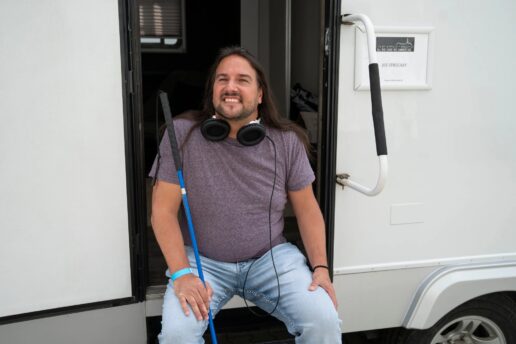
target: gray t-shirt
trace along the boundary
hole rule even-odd
[[[249,147],[241,145],[237,140],[229,138],[219,142],[210,142],[203,137],[199,128],[194,129],[187,142],[183,146],[183,141],[194,122],[184,118],[174,120],[176,135],[181,151],[185,184],[200,255],[219,261],[232,262],[241,261],[260,256],[270,249],[269,206],[275,172],[275,156],[273,144],[266,138],[257,145]],[[266,133],[275,143],[277,154],[276,179],[271,211],[272,246],[285,242],[282,232],[284,224],[283,213],[287,200],[287,191],[300,190],[313,182],[315,177],[310,165],[303,145],[294,132],[267,128]],[[160,147],[161,157],[156,179],[171,183],[179,184],[171,152],[168,134],[164,134]],[[184,240],[187,245],[191,244],[185,217],[180,215],[180,224]],[[155,177],[157,157],[148,176]]]

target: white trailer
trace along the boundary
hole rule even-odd
[[[381,336],[381,342],[402,344],[477,343],[516,343],[516,114],[511,103],[516,94],[515,3],[509,0],[491,2],[447,0],[427,1],[319,0],[291,0],[171,1],[180,20],[177,37],[166,43],[164,37],[143,41],[142,6],[160,2],[128,0],[54,1],[6,0],[0,12],[0,343],[145,343],[148,339],[147,320],[160,316],[163,286],[159,281],[163,262],[156,254],[148,221],[148,163],[152,157],[154,89],[168,85],[182,99],[198,91],[206,61],[211,61],[216,46],[239,43],[255,53],[267,69],[281,110],[289,114],[291,85],[298,82],[318,97],[313,140],[316,153],[317,194],[327,223],[328,247],[344,332]],[[349,187],[351,181],[373,187],[387,164],[377,157],[367,77],[366,27],[344,14],[364,14],[374,23],[380,72],[386,136],[389,153],[389,173],[382,192],[371,198]],[[228,308],[243,306],[241,300],[232,300]],[[287,233],[293,242],[299,239],[295,231]]]

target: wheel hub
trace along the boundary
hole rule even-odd
[[[477,316],[465,316],[451,321],[441,328],[434,337],[431,342],[431,344],[478,344],[482,343],[499,344],[507,344],[504,334],[497,324],[488,318]]]

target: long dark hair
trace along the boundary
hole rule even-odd
[[[303,144],[309,157],[311,157],[311,148],[307,134],[304,130],[293,122],[281,116],[273,100],[272,92],[264,72],[263,68],[256,58],[244,48],[236,46],[221,49],[213,64],[210,69],[208,77],[205,86],[205,91],[201,111],[193,112],[188,113],[186,117],[193,119],[196,123],[187,135],[184,142],[186,142],[194,129],[199,127],[203,121],[211,117],[215,114],[212,98],[216,71],[219,65],[224,58],[234,55],[239,56],[248,61],[256,73],[258,84],[262,91],[262,103],[258,105],[258,112],[264,125],[283,131],[293,131],[298,137]]]

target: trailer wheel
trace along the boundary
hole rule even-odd
[[[469,301],[453,310],[442,318],[432,327],[426,330],[407,330],[403,329],[391,334],[391,338],[390,343],[395,344],[478,344],[482,343],[499,344],[511,344],[516,343],[516,302],[508,296],[503,294],[493,294]]]

